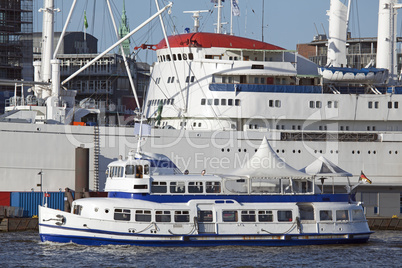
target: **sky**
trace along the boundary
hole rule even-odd
[[[235,35],[260,40],[262,39],[262,30],[263,28],[264,41],[288,49],[295,50],[298,43],[307,43],[313,40],[314,35],[328,33],[328,19],[326,12],[330,6],[330,0],[238,0],[241,15],[233,18],[233,31]],[[101,52],[117,41],[105,0],[79,0],[77,4],[67,31],[84,31],[84,11],[85,9],[89,26],[87,32],[98,38],[98,51]],[[206,10],[211,11],[203,14],[200,23],[200,31],[209,32],[214,32],[217,18],[217,12],[210,0],[172,0],[173,4],[170,14],[164,13],[167,35],[183,33],[185,28],[193,28],[192,14],[184,14],[183,11]],[[352,32],[352,37],[377,37],[377,25],[379,0],[352,0],[352,6],[349,30]],[[157,11],[154,0],[125,0],[126,12],[129,22],[130,30],[134,29]],[[151,44],[157,44],[163,37],[159,20],[155,20],[132,36],[131,41],[131,49],[144,43]],[[56,8],[62,10],[56,14],[55,31],[61,31],[70,9],[73,0],[54,0]],[[42,14],[36,11],[43,6],[43,0],[34,0],[34,31],[42,31]],[[119,25],[123,7],[123,0],[110,0],[116,23]],[[225,0],[223,10],[222,21],[227,23],[224,27],[224,31],[230,33],[230,0]],[[138,60],[152,63],[155,59],[152,52],[140,52],[138,56]],[[398,36],[402,35],[400,30],[402,13],[398,19]],[[165,0],[158,0],[161,8],[170,2]],[[262,17],[264,4],[264,24],[262,24]]]

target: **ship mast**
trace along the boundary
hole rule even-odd
[[[397,76],[397,47],[396,43],[397,25],[397,9],[401,8],[402,4],[398,4],[398,0],[380,0],[379,3],[378,31],[377,40],[377,47],[376,68],[384,68],[389,70],[389,85],[395,85],[398,79]]]
[[[221,33],[222,24],[221,19],[221,12],[222,4],[221,0],[218,0],[218,2],[217,6],[214,6],[218,9],[217,20],[217,28],[216,32],[219,33]]]

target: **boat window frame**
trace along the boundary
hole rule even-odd
[[[274,220],[273,214],[274,215],[272,210],[259,210],[258,213],[258,222],[273,222]],[[266,221],[265,219],[266,217]]]
[[[319,214],[320,221],[333,221],[333,219],[332,210],[321,210],[320,209]]]
[[[190,222],[190,214],[189,210],[175,210],[174,213],[174,222],[181,222],[179,223],[186,222]]]
[[[222,210],[222,222],[238,222],[238,211],[236,210]]]
[[[156,210],[155,213],[155,222],[171,222],[172,218],[171,215],[171,211],[167,210]]]
[[[336,221],[349,221],[350,217],[349,216],[349,211],[346,209],[342,210],[336,210]]]
[[[136,209],[134,214],[135,216],[135,222],[151,222],[152,218],[152,214],[150,210],[142,209]]]
[[[131,213],[130,209],[119,208],[115,208],[114,211],[114,220],[123,221],[130,221],[131,219]]]

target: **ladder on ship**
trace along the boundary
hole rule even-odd
[[[99,164],[100,146],[100,129],[98,125],[95,125],[94,128],[94,191],[99,191]]]

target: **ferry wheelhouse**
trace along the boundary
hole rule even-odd
[[[170,159],[163,155],[147,153],[130,153],[126,159],[112,162],[108,167],[108,176],[106,184],[107,198],[88,198],[75,200],[72,205],[72,212],[64,212],[41,206],[39,210],[39,229],[41,240],[66,243],[70,242],[88,245],[121,244],[148,246],[211,246],[226,245],[277,246],[367,242],[371,233],[364,215],[362,204],[355,202],[352,194],[323,194],[315,184],[315,177],[294,169],[280,159],[265,139],[253,157],[240,169],[234,170],[233,174],[223,175],[189,174],[181,172]]]

